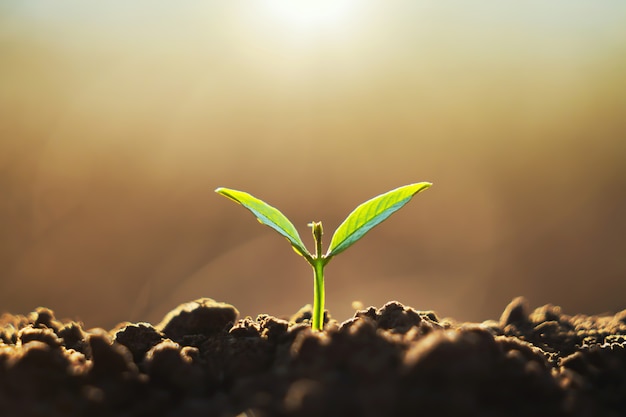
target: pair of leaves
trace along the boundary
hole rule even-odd
[[[430,187],[431,183],[421,182],[400,187],[375,197],[361,204],[353,211],[348,216],[333,234],[328,251],[324,257],[327,260],[342,252],[362,238],[366,233],[408,203],[414,195]],[[303,243],[295,227],[280,211],[246,192],[220,187],[216,192],[240,204],[253,213],[261,223],[270,227],[286,238],[291,244],[295,251],[305,257],[311,264],[314,258]]]

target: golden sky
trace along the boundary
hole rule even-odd
[[[327,267],[327,307],[340,319],[348,317],[353,299],[378,306],[391,299],[469,321],[496,317],[512,297],[525,294],[534,305],[551,302],[578,313],[623,309],[626,197],[626,4],[621,1],[529,1],[517,4],[492,1],[289,1],[273,0],[205,2],[29,2],[3,1],[0,11],[0,308],[23,313],[41,304],[94,325],[111,325],[124,319],[156,321],[175,304],[205,295],[235,304],[245,314],[290,314],[312,299],[312,273],[281,238],[211,192],[218,186],[244,189],[282,209],[305,236],[310,220],[321,220],[331,232],[359,202],[395,187],[417,181],[433,181],[433,187]]]

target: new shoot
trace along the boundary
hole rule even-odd
[[[244,206],[255,215],[259,222],[272,228],[288,240],[296,252],[305,258],[312,267],[314,272],[314,298],[312,320],[312,329],[319,332],[323,327],[325,290],[324,289],[324,268],[331,259],[351,246],[373,228],[409,202],[413,196],[431,186],[430,182],[421,182],[403,186],[377,196],[363,203],[354,209],[335,231],[331,239],[329,247],[325,255],[322,249],[322,240],[323,230],[321,222],[310,222],[315,243],[315,253],[313,254],[306,248],[293,224],[280,211],[261,200],[245,192],[221,187],[214,191]]]

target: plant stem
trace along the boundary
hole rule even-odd
[[[324,285],[324,260],[320,258],[316,258],[313,266],[314,272],[314,299],[312,323],[312,327],[313,331],[321,331],[323,327],[325,294]]]
[[[315,331],[321,331],[323,327],[325,294],[324,285],[324,267],[327,262],[322,253],[322,237],[323,231],[321,222],[312,222],[310,224],[315,242],[316,252],[311,264],[314,270],[314,299],[312,319],[312,329]]]

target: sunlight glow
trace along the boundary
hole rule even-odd
[[[314,31],[335,30],[346,25],[358,11],[358,0],[264,0],[263,3],[267,12],[278,24],[282,25],[287,29],[303,32],[306,31]]]

